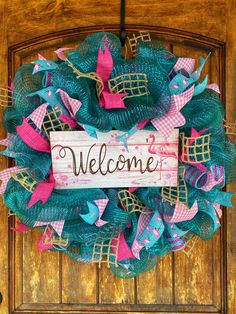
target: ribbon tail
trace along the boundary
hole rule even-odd
[[[55,184],[55,180],[52,174],[50,174],[50,177],[48,181],[42,182],[37,185],[32,195],[28,204],[27,208],[31,208],[34,205],[39,201],[42,201],[42,203],[46,203],[50,197],[54,188]]]
[[[124,234],[124,232],[121,232],[120,237],[119,243],[118,246],[117,261],[119,262],[125,259],[131,258],[135,258],[135,257],[132,252],[126,241]],[[115,255],[116,253],[117,245],[117,239],[115,238],[116,239],[112,239],[112,250]]]

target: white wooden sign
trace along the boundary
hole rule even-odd
[[[164,138],[156,131],[139,130],[128,139],[128,152],[122,143],[117,141],[117,137],[125,133],[118,131],[111,131],[107,133],[97,132],[98,137],[97,139],[90,136],[84,131],[50,132],[53,174],[56,181],[55,189],[82,188],[136,187],[171,186],[177,186],[178,166],[178,130],[175,128],[169,138]]]

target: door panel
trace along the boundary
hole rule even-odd
[[[223,221],[223,228],[216,233],[214,239],[206,242],[198,241],[194,244],[193,250],[188,253],[178,252],[162,258],[154,269],[147,273],[139,275],[136,279],[124,280],[117,278],[103,265],[100,270],[96,265],[86,265],[77,263],[59,252],[48,252],[38,253],[37,248],[37,241],[39,237],[39,229],[23,235],[9,232],[10,242],[10,307],[13,313],[48,313],[49,309],[52,313],[65,312],[82,313],[86,311],[100,313],[109,312],[139,312],[200,313],[216,313],[223,312],[226,303],[225,286],[226,275],[224,270],[226,250],[222,247],[225,236],[223,231],[226,226]],[[225,45],[220,41],[184,32],[154,27],[146,27],[145,29],[150,31],[151,37],[163,41],[165,47],[171,50],[176,54],[194,57],[206,56],[211,50],[212,54],[202,74],[209,73],[211,82],[217,82],[223,90],[222,97],[224,97],[223,69],[225,52]],[[74,47],[90,32],[102,29],[106,30],[117,31],[117,27],[104,26],[103,28],[69,30],[45,36],[9,47],[9,74],[13,75],[20,65],[37,59],[37,52],[48,58],[55,58],[53,51],[60,47]],[[141,27],[130,25],[129,30],[131,34]],[[15,222],[15,217],[11,217],[10,222],[11,227]]]

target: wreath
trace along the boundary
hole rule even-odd
[[[58,59],[54,61],[48,60],[41,56],[30,64],[23,65],[18,70],[7,94],[7,104],[4,113],[3,124],[7,132],[7,137],[0,142],[6,149],[0,153],[15,160],[15,165],[0,172],[1,190],[5,204],[19,219],[13,229],[17,232],[27,232],[31,229],[41,228],[42,232],[38,244],[38,250],[60,250],[79,262],[90,263],[106,263],[113,273],[119,277],[130,278],[151,269],[156,265],[158,258],[170,252],[191,249],[197,238],[209,240],[220,226],[219,218],[222,214],[221,206],[232,207],[231,201],[232,193],[222,191],[226,184],[235,179],[236,147],[227,137],[224,127],[224,108],[219,98],[219,87],[215,84],[208,84],[208,75],[200,81],[200,75],[207,58],[201,58],[199,67],[195,70],[195,60],[187,57],[178,57],[163,48],[159,42],[151,41],[149,35],[141,31],[134,44],[128,40],[133,57],[128,59],[123,57],[119,38],[111,33],[95,33],[89,36],[74,50],[63,48],[56,50]],[[179,129],[178,178],[178,187],[106,188],[98,188],[76,189],[55,189],[55,179],[53,175],[49,136],[51,131],[85,130],[91,137],[96,137],[96,132],[122,131],[123,135],[116,139],[128,150],[130,137],[139,129],[156,130],[167,139],[175,127]]]

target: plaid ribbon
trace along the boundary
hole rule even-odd
[[[26,118],[28,122],[30,119],[35,124],[38,129],[41,129],[44,119],[46,114],[47,108],[49,105],[48,103],[45,103],[41,105],[35,110]]]
[[[0,172],[0,179],[2,182],[0,188],[0,195],[1,195],[5,192],[7,185],[8,182],[11,177],[11,173],[14,173],[19,171],[21,170],[23,170],[17,167],[12,167],[7,169],[6,169]]]
[[[37,221],[35,222],[34,227],[49,225],[51,225],[52,228],[57,232],[59,236],[61,236],[63,229],[65,221],[66,220],[60,220],[56,221],[46,222]]]
[[[163,116],[159,118],[155,118],[151,120],[151,122],[156,129],[163,135],[161,136],[167,137],[169,136],[171,132],[175,127],[179,127],[184,125],[186,121],[184,117],[180,112],[180,111],[191,99],[193,95],[194,90],[194,86],[191,86],[190,88],[181,94],[177,95],[172,95],[171,98],[171,104],[169,112]]]
[[[106,198],[104,199],[99,199],[94,201],[97,206],[98,206],[99,210],[99,215],[97,221],[96,220],[95,225],[99,227],[102,226],[108,222],[101,219],[101,218],[103,214],[109,200],[110,199]]]
[[[132,245],[131,250],[134,256],[138,259],[140,259],[140,258],[139,254],[141,250],[145,245],[142,241],[142,243],[138,241],[138,238],[147,227],[152,217],[153,213],[148,214],[144,213],[141,213],[139,217],[137,229],[136,233],[135,238]],[[145,212],[145,209],[144,210]]]
[[[166,222],[173,223],[180,222],[188,220],[190,220],[197,214],[198,210],[198,205],[196,200],[190,209],[184,204],[180,202],[177,202],[172,216],[169,216],[169,215],[165,213],[163,216],[163,217]]]
[[[189,74],[193,72],[195,65],[195,59],[189,58],[178,58],[178,59],[174,67],[174,69],[176,72],[182,69],[186,70]]]
[[[211,89],[217,93],[220,94],[220,90],[218,85],[215,83],[211,83],[213,84],[208,84],[206,87],[209,89]]]
[[[79,100],[75,99],[70,97],[67,93],[60,89],[59,89],[55,92],[59,93],[63,103],[64,104],[66,108],[69,112],[71,116],[71,118],[75,118],[76,114],[80,108],[82,104]]]

